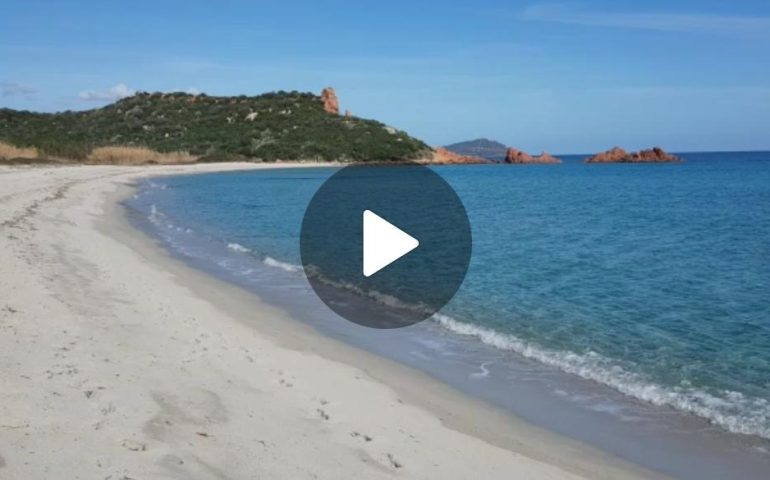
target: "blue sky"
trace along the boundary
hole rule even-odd
[[[670,150],[729,150],[770,149],[770,2],[763,0],[725,2],[712,0],[543,2],[477,1],[473,2],[337,1],[220,1],[46,2],[4,1],[0,18],[0,106],[45,111],[94,108],[135,90],[159,91],[182,90],[201,91],[212,95],[254,94],[281,89],[319,92],[327,84],[336,88],[343,109],[396,126],[435,145],[486,136],[532,152],[585,153],[620,145],[632,149],[659,144]]]

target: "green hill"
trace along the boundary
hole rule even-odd
[[[376,121],[339,115],[325,111],[321,97],[309,93],[289,92],[275,92],[256,96],[218,97],[180,93],[140,93],[101,108],[79,112],[43,113],[0,109],[0,141],[22,148],[35,147],[40,157],[84,161],[95,148],[109,146],[144,147],[160,152],[187,152],[200,161],[218,161],[244,159],[262,161],[290,160],[393,161],[415,159],[428,155],[430,148],[421,141]]]
[[[445,148],[455,153],[462,155],[475,156],[497,161],[502,161],[505,157],[507,148],[504,144],[490,140],[481,138],[473,140],[456,143],[445,146]]]

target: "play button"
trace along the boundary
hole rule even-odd
[[[419,241],[373,212],[366,209],[363,213],[363,276],[369,277],[413,250],[419,246]]]
[[[329,177],[313,196],[304,216],[300,237],[300,251],[303,268],[310,285],[323,303],[343,318],[361,325],[378,328],[395,328],[411,325],[427,318],[440,310],[454,295],[462,283],[470,261],[471,249],[471,228],[461,200],[441,174],[451,175],[453,167],[440,167],[436,170],[417,164],[399,165],[360,165],[344,167]]]

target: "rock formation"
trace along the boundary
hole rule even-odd
[[[506,155],[504,161],[506,163],[512,164],[516,164],[533,163],[534,160],[532,156],[527,153],[514,148],[507,148]]]
[[[332,114],[339,115],[339,102],[335,92],[332,87],[327,87],[322,90],[321,94],[321,98],[323,102],[325,111]]]
[[[665,152],[662,148],[658,147],[638,151],[630,153],[621,148],[616,146],[609,150],[597,154],[584,160],[587,163],[652,163],[675,162],[681,162],[680,158]]]
[[[547,164],[558,164],[563,162],[559,159],[554,157],[547,152],[543,151],[539,156],[534,159],[534,163]]]
[[[562,161],[543,151],[540,156],[534,157],[527,153],[514,148],[507,148],[506,154],[504,162],[510,164],[555,164],[562,163]]]
[[[481,157],[462,155],[452,152],[443,147],[437,147],[434,151],[432,160],[430,159],[429,163],[438,164],[472,164],[489,163],[489,161]]]
[[[632,161],[643,162],[681,162],[680,158],[666,152],[661,147],[654,147],[651,149],[641,150],[638,152],[632,154]]]

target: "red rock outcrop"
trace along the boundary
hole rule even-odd
[[[434,149],[433,158],[429,160],[429,163],[438,164],[474,164],[489,163],[489,161],[481,157],[461,155],[450,151],[442,147],[438,147]]]
[[[508,148],[506,154],[504,162],[510,164],[555,164],[562,163],[562,161],[546,152],[542,152],[541,155],[533,157],[532,155],[514,148]]]
[[[510,164],[558,164],[563,162],[561,160],[544,151],[538,156],[533,156],[523,151],[513,148],[508,148],[505,157],[504,162]]]
[[[534,160],[532,156],[527,153],[514,148],[507,148],[506,155],[504,161],[506,163],[512,164],[516,164],[533,163]]]
[[[641,162],[678,162],[682,160],[680,158],[666,152],[661,147],[654,147],[651,149],[641,150],[632,154],[632,161]]]
[[[604,152],[599,153],[584,160],[588,163],[608,163],[621,162],[625,159],[629,157],[628,152],[621,148],[616,146]]]
[[[534,159],[534,163],[547,164],[558,164],[563,162],[559,159],[555,157],[544,151],[538,156]]]
[[[322,90],[321,94],[321,98],[323,102],[325,111],[332,114],[339,115],[339,102],[336,93],[332,87],[327,87]]]
[[[597,154],[584,160],[587,163],[651,163],[674,162],[681,162],[680,158],[665,152],[661,147],[655,147],[630,153],[619,147],[614,147],[611,149]]]

